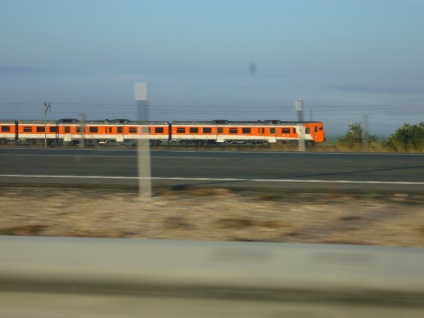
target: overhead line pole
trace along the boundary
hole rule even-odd
[[[80,124],[79,129],[80,133],[79,148],[84,148],[85,146],[85,129],[86,115],[85,113],[81,113],[79,114],[80,118]]]
[[[47,123],[47,112],[51,112],[51,107],[50,103],[46,103],[45,101],[44,106],[44,117],[45,125],[44,129],[45,137],[45,147],[47,147],[47,133],[46,135],[47,127],[46,129]]]

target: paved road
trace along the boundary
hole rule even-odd
[[[153,186],[163,186],[184,187],[194,185],[212,186],[234,188],[313,190],[345,190],[366,191],[383,190],[424,192],[424,154],[384,154],[314,153],[264,152],[161,151],[151,151]],[[39,184],[45,185],[52,184],[61,185],[78,184],[102,186],[126,186],[135,187],[138,183],[136,151],[131,150],[43,149],[2,148],[0,152],[0,184],[16,184],[20,185]]]

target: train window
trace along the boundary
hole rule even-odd
[[[323,129],[323,127],[320,127],[319,130],[322,131]]]
[[[98,127],[89,127],[89,132],[92,133],[97,133],[98,131]]]
[[[58,132],[58,127],[49,127],[49,131],[52,132]]]
[[[261,128],[261,133],[264,134],[265,134],[265,128]]]
[[[45,127],[41,126],[37,126],[36,128],[36,132],[45,132]]]
[[[179,127],[176,129],[177,133],[185,133],[185,128],[183,127]]]
[[[129,133],[137,133],[137,127],[129,127]]]
[[[32,127],[23,127],[23,131],[26,132],[32,132]]]
[[[147,134],[151,133],[150,132],[150,127],[142,127],[142,133]]]
[[[271,127],[273,128],[270,128],[270,134],[275,134],[276,130],[275,127]]]
[[[293,128],[293,133],[296,133],[296,128]]]
[[[222,134],[223,132],[223,128],[222,127],[218,127],[217,132],[219,133],[217,134]]]
[[[155,133],[163,133],[164,132],[164,128],[162,127],[155,127]]]
[[[117,131],[118,133],[122,133],[123,132],[123,128],[121,127],[117,127]]]
[[[318,127],[316,125],[314,128],[315,133],[316,132],[318,132]]]
[[[238,132],[238,128],[230,128],[229,131],[230,134],[237,134]]]
[[[9,126],[1,126],[1,131],[4,132],[10,132],[11,131],[11,127]]]
[[[306,129],[305,127],[305,132],[306,134],[310,134],[310,129],[308,126]]]
[[[189,133],[198,133],[199,131],[200,130],[196,127],[190,127],[189,131],[191,132]]]
[[[251,128],[242,128],[242,133],[245,134],[250,134],[251,132]]]
[[[282,133],[285,134],[289,134],[290,132],[290,128],[282,128]]]
[[[76,132],[79,133],[80,133],[80,127],[76,127]]]
[[[212,131],[212,129],[208,127],[207,128],[203,128],[203,133],[211,133]]]

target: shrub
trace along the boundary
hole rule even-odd
[[[342,137],[338,139],[338,144],[353,150],[361,150],[366,143],[367,140],[368,144],[374,143],[378,140],[377,136],[373,135],[366,134],[360,122],[356,122],[349,125],[346,134]]]
[[[389,148],[396,151],[423,151],[424,147],[424,121],[416,125],[404,124],[401,128],[397,129],[395,133],[390,136],[388,140],[384,142],[384,145]]]

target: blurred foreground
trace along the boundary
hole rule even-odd
[[[410,194],[372,194],[364,195],[328,193],[290,193],[268,194],[253,192],[242,192],[236,193],[221,189],[209,189],[195,188],[184,191],[175,191],[163,190],[151,198],[141,198],[135,193],[130,192],[126,193],[107,190],[34,188],[3,188],[0,195],[0,235],[74,237],[129,238],[188,240],[293,242],[306,243],[328,243],[412,247],[424,247],[424,195]]]
[[[306,318],[315,317],[374,318],[423,317],[424,309],[423,249],[309,244],[290,244],[231,242],[201,242],[185,241],[64,238],[4,237],[0,238],[1,260],[0,265],[0,316],[16,318],[59,317],[182,317],[285,317]]]

